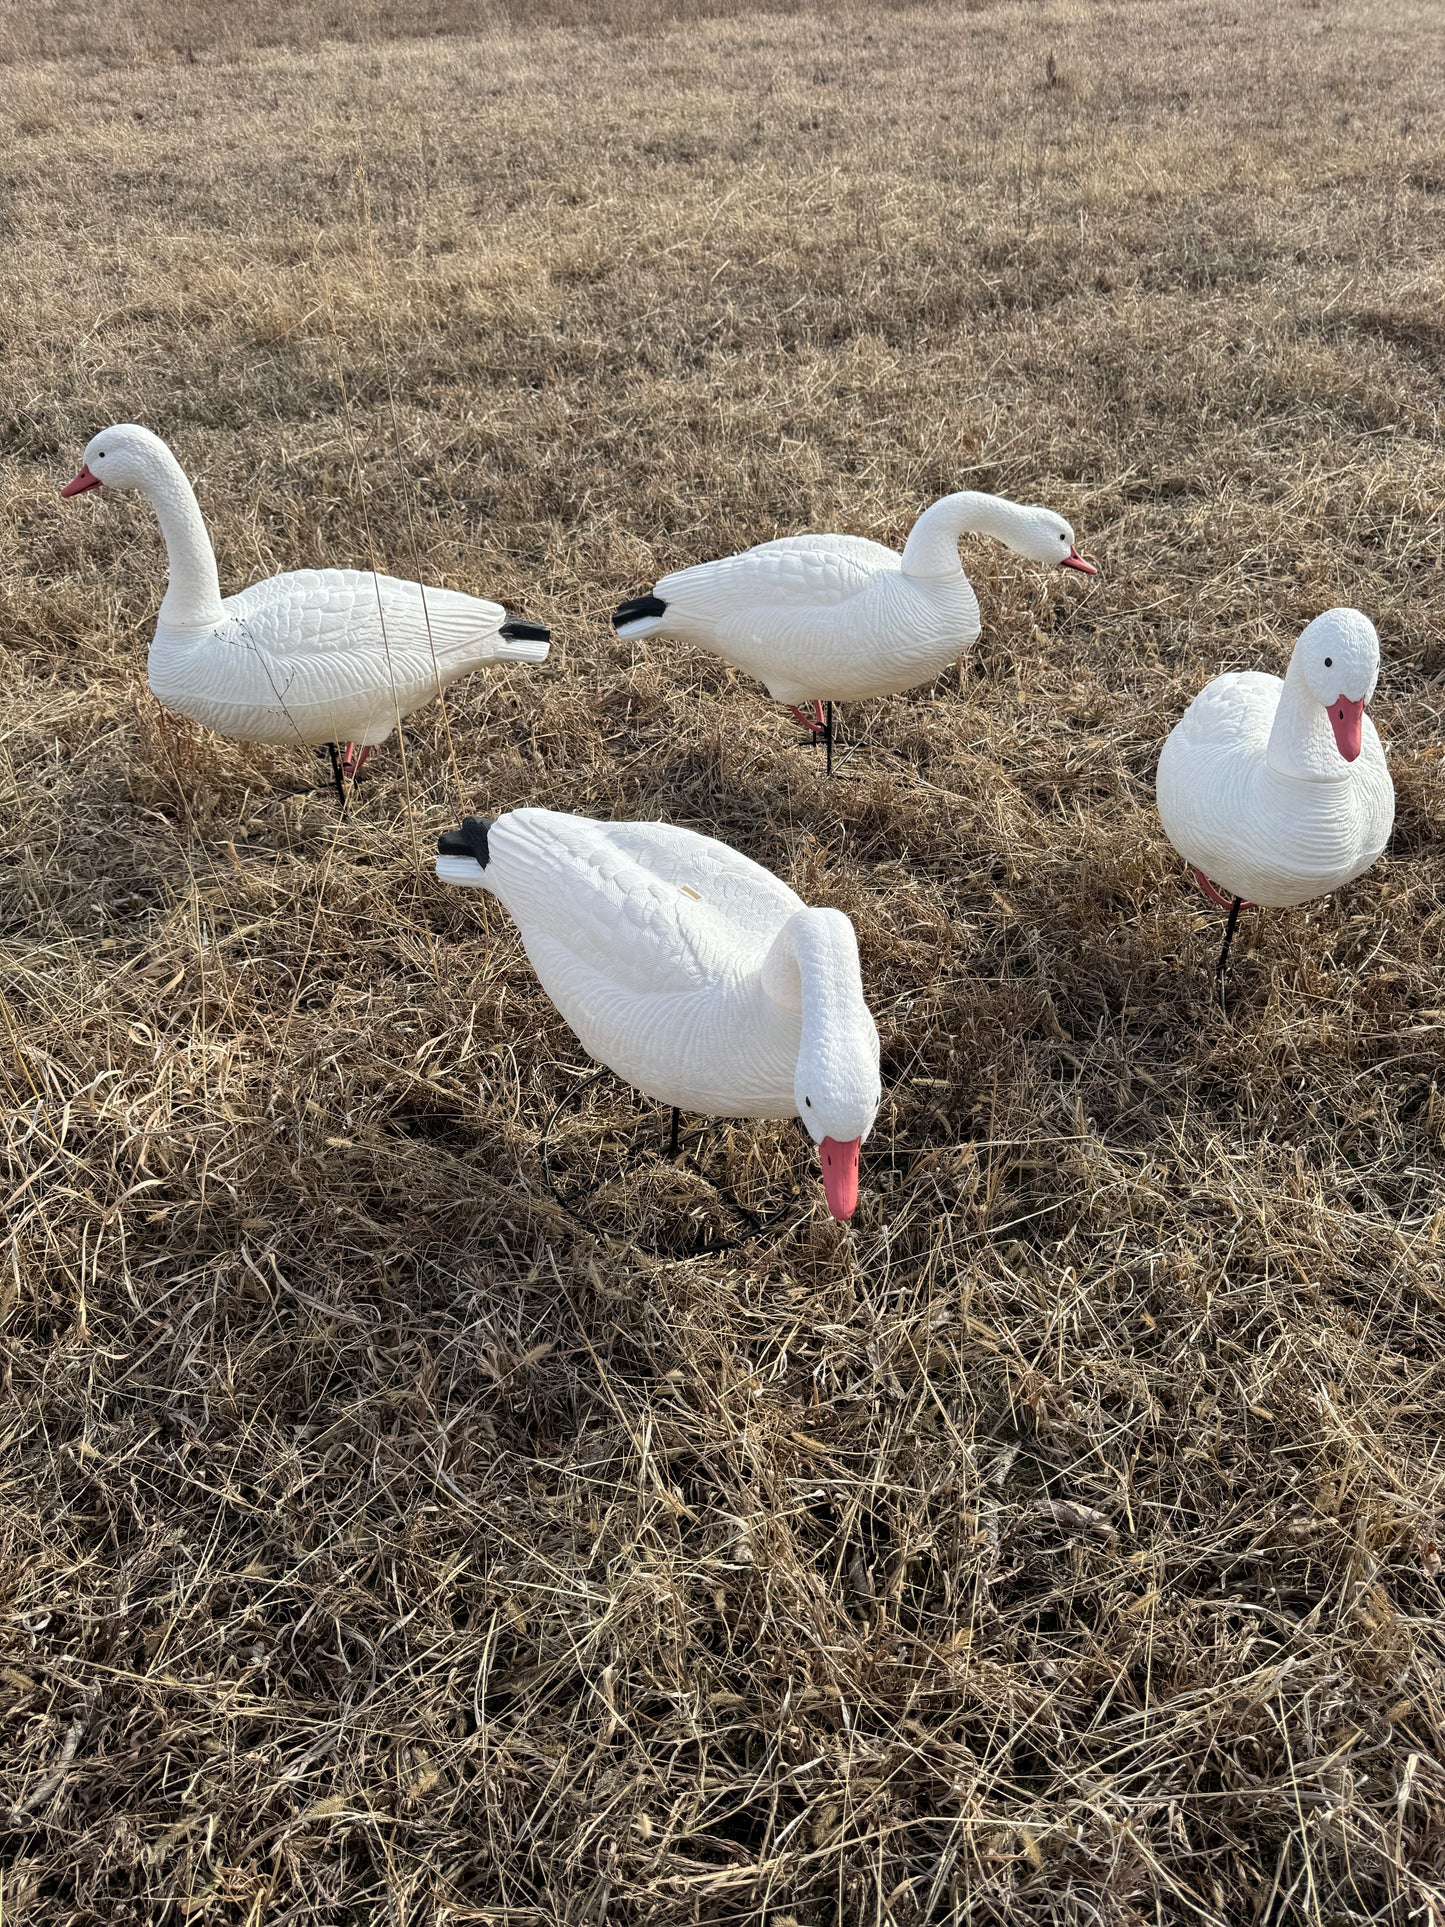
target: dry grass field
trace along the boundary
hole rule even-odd
[[[1429,0],[974,0],[938,7],[298,5],[8,2],[0,11],[0,749],[4,1262],[0,1266],[0,1922],[237,1927],[678,1922],[867,1927],[933,1922],[1445,1923],[1445,1281],[1445,865],[1439,840],[1445,611],[1445,37]],[[518,803],[673,820],[720,835],[856,920],[889,1093],[851,1232],[811,1207],[775,1238],[682,1263],[584,1234],[540,1181],[541,1129],[582,1063],[499,909],[434,882],[436,831]],[[380,757],[343,823],[305,754],[232,746],[159,711],[143,680],[165,557],[139,497],[55,499],[93,431],[119,418],[155,426],[193,473],[228,587],[295,565],[372,563],[495,596],[555,627],[550,663],[462,682]],[[876,747],[830,785],[782,711],[712,658],[613,638],[606,612],[669,567],[809,526],[901,541],[918,507],[955,486],[990,487],[1067,513],[1104,572],[1091,584],[970,544],[986,628],[958,673],[847,718]],[[1341,601],[1374,617],[1399,821],[1386,859],[1334,900],[1244,919],[1224,1010],[1210,993],[1220,927],[1163,839],[1151,798],[1157,748],[1193,689],[1224,666],[1281,667],[1304,620]],[[770,1184],[808,1167],[775,1130],[756,1139]],[[615,1087],[608,1129],[655,1128]]]

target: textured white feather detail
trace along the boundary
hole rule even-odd
[[[739,554],[678,571],[664,578],[653,591],[668,604],[667,616],[705,623],[722,621],[739,607],[798,608],[830,608],[865,590],[879,573],[898,572],[901,560],[895,552],[867,540],[837,536],[803,536],[764,543]]]
[[[506,613],[497,603],[365,571],[298,571],[261,582],[224,601],[222,623],[204,636],[158,628],[149,657],[149,686],[165,704],[230,737],[263,742],[382,741],[399,721],[472,668],[494,660],[508,647],[498,634]]]
[[[1267,907],[1287,907],[1327,894],[1370,868],[1384,850],[1394,821],[1394,791],[1377,731],[1367,716],[1363,722],[1361,754],[1351,765],[1341,762],[1336,780],[1314,781],[1283,773],[1270,764],[1266,752],[1285,685],[1279,678],[1254,671],[1217,677],[1196,697],[1165,743],[1157,770],[1156,792],[1160,818],[1174,848],[1224,892]]]
[[[657,583],[655,592],[669,605],[663,615],[623,625],[622,635],[664,634],[711,650],[764,683],[777,700],[798,703],[815,698],[838,701],[894,693],[931,680],[975,640],[979,632],[978,602],[961,569],[943,577],[920,578],[902,574],[899,554],[865,538],[809,534],[764,544],[737,555],[676,572]]]
[[[762,1117],[792,1116],[805,1019],[800,1005],[767,994],[763,969],[795,919],[819,916],[770,872],[718,841],[665,824],[601,823],[541,810],[524,809],[502,815],[490,826],[483,882],[511,912],[542,986],[590,1054],[651,1097],[705,1114]],[[877,1104],[877,1032],[864,1002],[850,925],[848,945],[834,948],[836,983],[810,987],[836,1017],[819,1074],[866,1093],[864,1131]]]

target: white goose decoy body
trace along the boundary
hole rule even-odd
[[[599,821],[524,807],[490,821],[474,818],[439,839],[438,878],[448,884],[489,890],[509,909],[543,988],[590,1055],[640,1091],[664,1104],[712,1116],[800,1119],[819,1150],[827,1206],[843,1221],[856,1208],[860,1151],[881,1102],[878,1032],[863,995],[855,933],[849,918],[833,908],[811,908],[773,874],[719,841],[668,824]]]
[[[680,570],[662,578],[651,593],[624,603],[614,612],[613,625],[623,638],[663,635],[708,649],[765,683],[774,699],[794,708],[803,702],[839,702],[899,692],[933,679],[981,633],[978,601],[960,563],[958,542],[964,534],[989,534],[1028,559],[1096,574],[1096,566],[1078,553],[1069,523],[1048,509],[1022,505],[987,493],[961,492],[943,497],[920,515],[901,554],[876,542],[855,536],[811,534],[771,541],[732,556]]]
[[[541,662],[548,654],[549,632],[540,625],[516,621],[497,603],[360,569],[303,570],[262,581],[230,597],[221,597],[215,557],[193,489],[168,444],[142,426],[119,423],[91,439],[78,475],[59,492],[66,498],[96,488],[139,489],[159,516],[170,574],[148,660],[148,684],[161,703],[222,734],[242,741],[347,746],[340,761],[348,776],[411,713],[455,679],[480,665],[507,660]]]
[[[1338,607],[1315,618],[1298,638],[1284,679],[1251,670],[1220,675],[1201,690],[1168,738],[1160,758],[1156,787],[1160,817],[1171,841],[1216,901],[1237,898],[1268,907],[1292,906],[1328,893],[1366,871],[1384,850],[1394,821],[1394,792],[1377,730],[1364,712],[1378,680],[1380,642],[1372,623],[1357,610]]]

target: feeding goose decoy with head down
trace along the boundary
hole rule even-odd
[[[1365,711],[1379,676],[1379,639],[1372,623],[1357,610],[1337,607],[1313,619],[1298,638],[1284,679],[1254,670],[1217,676],[1196,696],[1164,744],[1155,785],[1160,816],[1170,841],[1190,865],[1208,900],[1230,912],[1216,975],[1222,975],[1240,910],[1244,906],[1290,907],[1327,894],[1368,870],[1385,848],[1393,825],[1395,795],[1378,733]]]
[[[542,662],[548,654],[549,631],[539,624],[518,620],[494,602],[361,569],[304,570],[273,577],[223,599],[212,546],[192,486],[168,445],[144,426],[117,424],[91,439],[78,475],[59,492],[68,498],[94,489],[137,489],[157,513],[167,551],[169,579],[148,657],[148,685],[162,704],[223,735],[246,742],[303,744],[327,749],[340,802],[371,753],[408,715],[468,671],[498,661]]]
[[[920,515],[901,553],[858,536],[811,534],[770,541],[735,555],[683,569],[663,577],[649,593],[620,604],[611,621],[624,639],[661,635],[709,649],[761,681],[826,748],[829,772],[833,761],[832,705],[902,691],[932,680],[981,634],[978,600],[960,564],[959,541],[966,534],[990,535],[1029,560],[1095,575],[1098,567],[1079,553],[1071,526],[1057,513],[989,494],[966,491],[943,497]]]
[[[828,1210],[840,1221],[851,1217],[858,1199],[860,1148],[872,1129],[881,1097],[878,1032],[863,995],[854,925],[837,909],[808,907],[786,884],[730,847],[693,831],[653,822],[605,822],[524,807],[489,821],[473,818],[440,838],[436,874],[445,884],[489,890],[508,909],[543,988],[589,1054],[626,1082],[666,1106],[714,1117],[800,1118],[818,1150]]]

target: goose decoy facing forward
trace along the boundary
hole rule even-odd
[[[542,625],[517,620],[493,602],[360,569],[306,570],[280,575],[222,599],[214,553],[192,487],[168,445],[145,427],[119,423],[91,439],[78,475],[59,492],[66,497],[101,488],[141,490],[157,513],[168,553],[169,579],[148,658],[148,686],[163,704],[232,739],[265,743],[299,743],[328,749],[339,801],[369,756],[407,716],[467,671],[496,661],[544,661],[550,634]]]
[[[1380,642],[1372,623],[1357,610],[1338,607],[1315,618],[1298,638],[1284,679],[1254,670],[1218,676],[1197,695],[1167,740],[1159,761],[1156,788],[1159,812],[1170,841],[1190,865],[1208,900],[1231,913],[1215,974],[1222,975],[1240,909],[1247,904],[1288,907],[1326,894],[1365,872],[1383,851],[1393,825],[1394,793],[1379,736],[1364,710],[1377,685]]]
[[[445,884],[491,890],[511,913],[541,985],[589,1054],[625,1081],[665,1105],[713,1116],[779,1118],[798,1115],[818,1149],[828,1209],[846,1221],[857,1206],[860,1146],[872,1127],[880,1101],[879,1036],[863,995],[854,928],[839,910],[809,907],[774,875],[719,841],[662,823],[603,822],[525,807],[488,821],[472,818],[440,838],[436,874]]]
[[[963,534],[989,534],[1028,559],[1095,575],[1098,567],[1079,553],[1070,524],[1054,512],[983,493],[963,492],[941,498],[919,517],[901,553],[857,536],[810,534],[767,542],[742,553],[675,572],[661,579],[650,593],[620,604],[611,618],[619,637],[662,635],[707,648],[762,681],[802,726],[823,737],[832,767],[832,704],[902,691],[932,680],[980,634],[979,604],[960,564],[958,545]]]

